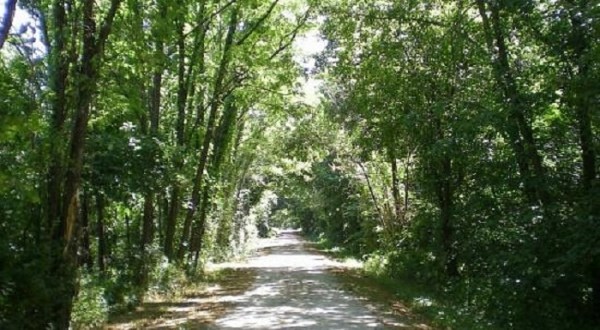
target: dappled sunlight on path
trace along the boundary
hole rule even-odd
[[[335,261],[320,254],[301,239],[297,231],[283,231],[275,238],[259,240],[255,255],[244,262],[209,265],[209,271],[216,271],[223,275],[217,283],[212,283],[203,290],[176,301],[166,302],[148,302],[135,311],[116,320],[106,329],[383,329],[431,329],[416,320],[408,313],[394,313],[383,303],[377,303],[353,293],[333,274],[360,266]]]
[[[420,328],[420,326],[398,321],[389,316],[378,315],[359,298],[345,291],[341,285],[327,270],[344,266],[340,263],[313,252],[307,248],[296,232],[284,231],[275,239],[265,240],[257,256],[237,267],[252,269],[256,275],[255,283],[241,298],[233,309],[215,322],[210,328],[217,329],[283,329],[296,328],[319,329],[369,329]],[[225,264],[220,267],[232,267]]]
[[[109,330],[138,329],[207,329],[207,325],[212,323],[234,305],[252,285],[254,274],[250,269],[224,269],[221,274],[222,279],[209,285],[198,292],[191,292],[176,300],[154,301],[145,302],[134,311],[114,318],[104,329]]]

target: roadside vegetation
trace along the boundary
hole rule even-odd
[[[188,285],[202,285],[205,264],[244,256],[254,237],[271,235],[274,227],[294,226],[365,263],[362,273],[347,274],[359,283],[371,277],[413,309],[444,327],[478,329],[596,329],[600,327],[600,83],[600,6],[593,0],[466,1],[300,0],[197,1],[193,0],[6,0],[0,28],[0,329],[61,329],[99,326],[115,315],[134,311],[156,296],[175,292]]]

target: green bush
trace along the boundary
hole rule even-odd
[[[73,306],[71,323],[73,328],[78,329],[87,329],[98,328],[108,319],[109,307],[105,297],[105,289],[102,282],[93,276],[86,274],[81,276],[79,292],[75,299]]]
[[[378,277],[386,275],[389,273],[389,259],[387,255],[375,253],[368,256],[364,264],[364,269],[367,273]]]
[[[149,294],[169,294],[174,292],[184,284],[187,280],[184,270],[172,263],[169,262],[164,256],[162,261],[156,265],[151,272],[149,280]]]

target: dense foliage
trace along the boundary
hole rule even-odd
[[[307,184],[309,198],[299,198],[298,216],[307,230],[323,234],[338,245],[375,256],[386,265],[387,276],[425,283],[455,298],[452,303],[463,312],[481,321],[472,327],[573,329],[596,328],[600,319],[600,187],[598,179],[600,80],[600,6],[591,1],[339,1],[324,4],[322,32],[330,44],[320,60],[325,96],[324,112],[349,141],[313,164],[311,182]]]
[[[0,94],[0,323],[2,328],[61,329],[101,325],[109,312],[137,305],[148,292],[168,292],[185,274],[195,275],[198,264],[209,258],[224,258],[243,251],[255,232],[260,210],[268,211],[273,199],[263,198],[263,184],[254,175],[260,154],[254,150],[264,138],[263,128],[282,119],[295,83],[301,72],[291,53],[293,41],[304,30],[313,11],[306,1],[221,1],[109,0],[101,1],[35,0],[7,2],[1,32]]]
[[[307,233],[368,261],[383,278],[422,284],[437,291],[472,328],[531,329],[591,329],[600,326],[600,138],[600,5],[589,0],[455,1],[330,0],[317,2],[296,0],[204,1],[178,0],[26,0],[7,1],[0,34],[0,328],[58,328],[100,326],[111,312],[136,306],[149,293],[165,293],[197,274],[206,260],[224,260],[243,253],[252,237],[270,234],[272,226],[300,226]],[[312,61],[293,53],[294,40],[318,30],[327,47]],[[300,96],[310,83],[320,85],[322,100],[318,104]],[[28,20],[7,29],[14,9],[28,13]],[[442,325],[452,327],[453,316],[447,316]]]

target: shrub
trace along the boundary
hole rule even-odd
[[[85,274],[81,276],[79,292],[75,299],[73,306],[71,323],[73,328],[80,329],[88,329],[100,327],[108,318],[109,307],[105,298],[105,290],[100,280],[88,274]]]

